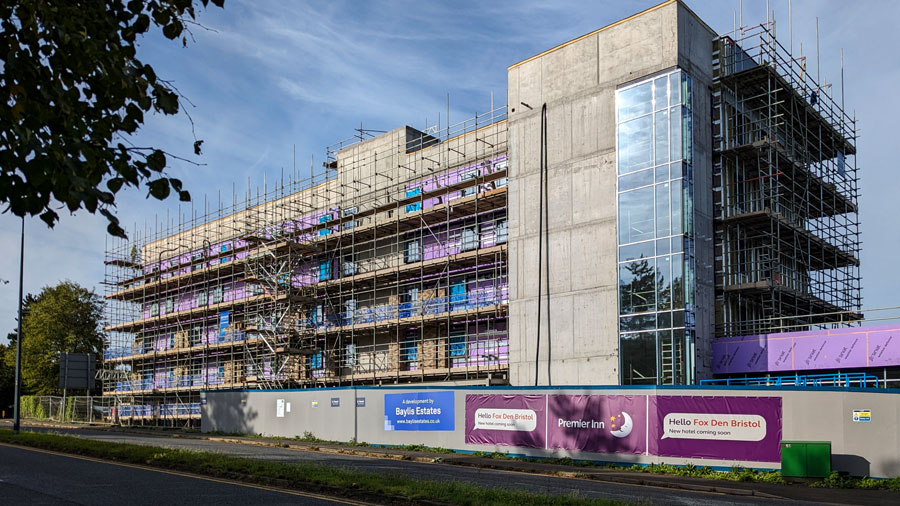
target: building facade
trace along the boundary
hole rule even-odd
[[[681,2],[672,0],[508,67],[508,105],[450,127],[419,130],[407,126],[377,136],[360,129],[356,138],[329,147],[325,171],[279,183],[230,207],[192,212],[189,218],[110,249],[107,260],[109,319],[104,393],[121,398],[119,416],[178,420],[198,416],[202,390],[221,388],[286,388],[408,383],[548,385],[694,384],[716,372],[712,351],[714,338],[835,326],[859,320],[860,292],[854,121],[810,78],[764,26],[720,37]]]

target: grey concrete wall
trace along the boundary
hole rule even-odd
[[[547,356],[552,353],[552,385],[615,384],[619,382],[618,346],[616,157],[615,90],[620,85],[680,64],[683,42],[679,32],[683,13],[675,2],[647,12],[584,37],[510,68],[508,78],[510,169],[509,201],[510,349],[510,380],[513,385],[534,385],[537,328],[539,188],[541,105],[547,103],[550,222],[549,251],[552,344],[547,342],[546,315],[542,322],[538,384],[547,385]]]
[[[808,392],[793,391],[784,393],[783,412],[785,422],[783,436],[784,440],[819,440],[832,442],[832,467],[837,470],[844,471],[856,476],[891,477],[900,477],[900,393],[824,392]],[[853,410],[872,410],[872,421],[867,423],[853,422],[851,417]]]
[[[709,465],[730,468],[734,465],[778,469],[778,463],[747,461],[733,458],[712,459],[661,457],[652,455],[610,454],[502,446],[466,444],[465,439],[465,399],[468,394],[542,395],[555,394],[768,397],[780,397],[782,401],[782,440],[819,440],[832,442],[832,468],[859,476],[888,477],[900,476],[900,390],[876,392],[834,390],[766,389],[761,390],[687,387],[669,388],[599,388],[577,387],[566,388],[456,387],[421,389],[396,387],[360,387],[354,388],[286,391],[212,391],[205,394],[201,425],[203,432],[218,431],[295,437],[310,433],[322,439],[345,441],[355,440],[382,445],[400,445],[417,444],[467,451],[494,451],[545,457],[563,457],[612,462],[647,464],[657,463]],[[424,392],[454,392],[454,429],[435,431],[384,431],[385,409],[385,394]],[[861,409],[872,410],[871,422],[852,422],[852,411]],[[291,403],[291,412],[280,418],[275,416],[278,398]],[[340,407],[331,407],[331,398],[340,398]],[[356,398],[365,399],[365,406],[356,406]]]
[[[711,107],[712,69],[712,44],[717,34],[682,4],[678,2],[678,65],[693,78],[692,94],[693,134],[694,232],[695,238],[695,324],[696,334],[694,362],[694,370],[697,380],[711,377],[712,358],[711,351],[711,341],[714,335],[715,307],[714,222]]]
[[[202,404],[202,428],[204,432],[219,431],[229,433],[262,434],[292,437],[309,433],[326,440],[350,441],[354,437],[357,419],[354,389],[312,389],[308,390],[263,391],[227,391],[206,393],[206,404]],[[276,410],[279,399],[284,401],[285,409],[282,417],[278,417]],[[339,399],[339,406],[333,408],[330,401],[334,398]]]

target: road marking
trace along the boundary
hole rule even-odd
[[[223,479],[176,471],[162,469],[149,466],[118,462],[36,448],[0,442],[0,446],[70,458],[99,463],[137,469],[184,477],[231,485],[257,489],[265,491],[317,499],[356,506],[374,506],[374,504],[329,496],[292,490]]]

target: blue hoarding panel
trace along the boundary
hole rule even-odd
[[[385,417],[384,430],[389,431],[454,431],[454,392],[450,391],[416,392],[384,395]]]

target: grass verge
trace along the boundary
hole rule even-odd
[[[625,465],[576,460],[567,457],[559,458],[540,458],[514,457],[501,453],[489,453],[475,452],[476,455],[489,458],[504,460],[522,460],[531,462],[620,471],[690,477],[730,481],[754,482],[787,484],[779,471],[764,471],[740,467],[735,467],[727,471],[719,471],[707,466],[658,464],[640,465]],[[585,474],[581,476],[589,479],[591,475]]]
[[[420,504],[424,501],[456,505],[506,505],[611,506],[627,504],[617,501],[566,496],[549,496],[514,490],[481,487],[456,481],[446,482],[419,480],[397,475],[382,475],[310,463],[289,464],[236,457],[215,453],[106,442],[52,434],[23,432],[17,435],[9,430],[0,430],[0,442],[45,449],[127,463],[144,465],[230,479],[234,479],[391,504]]]
[[[803,485],[820,488],[836,488],[875,489],[900,491],[900,477],[888,479],[858,478],[841,475],[835,472],[823,480],[801,484],[793,483],[785,480],[779,471],[769,471],[738,467],[726,471],[716,470],[708,466],[659,464],[637,465],[602,463],[584,460],[577,460],[567,457],[557,458],[527,457],[498,452],[472,452],[471,455],[492,459],[530,462],[587,468],[700,478],[729,481]],[[251,435],[235,433],[211,432],[204,435],[231,436],[325,444],[356,447],[371,447],[369,443],[352,441],[347,442],[323,440],[308,432],[293,438],[269,436],[261,434]],[[407,445],[405,446],[392,446],[393,449],[448,454],[460,453],[449,449],[419,445]],[[592,479],[592,475],[584,473],[575,473],[579,478]]]
[[[900,491],[900,477],[888,479],[858,478],[843,476],[836,472],[832,472],[830,476],[820,481],[811,483],[810,486],[821,488],[842,488],[865,489],[874,489]]]
[[[843,475],[835,471],[828,477],[820,481],[798,483],[785,480],[780,471],[768,471],[737,467],[724,471],[715,470],[707,466],[659,464],[639,465],[623,465],[576,460],[567,457],[559,458],[535,458],[512,456],[503,453],[475,452],[476,456],[502,460],[515,460],[598,469],[607,469],[621,471],[701,478],[730,481],[787,484],[820,488],[864,489],[900,491],[900,477],[885,479],[877,479],[866,477],[860,478]],[[593,477],[589,474],[575,474],[587,480]]]

